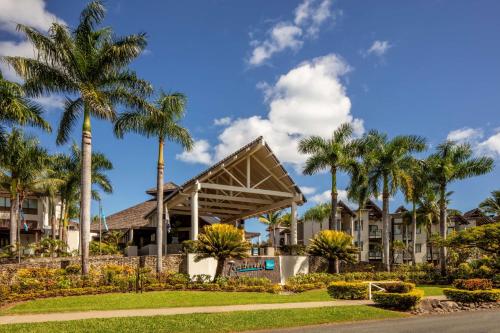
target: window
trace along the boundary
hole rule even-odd
[[[0,211],[9,211],[10,209],[10,199],[5,197],[0,197]]]
[[[23,212],[24,214],[28,214],[37,215],[38,213],[38,200],[36,199],[25,199],[23,202]]]
[[[421,253],[421,244],[417,243],[416,245],[415,243],[415,252],[417,253]]]
[[[421,234],[421,227],[419,227],[421,226],[417,227],[416,232],[417,234]]]
[[[394,227],[394,235],[400,235],[402,234],[402,230],[403,228],[402,224],[395,224]]]

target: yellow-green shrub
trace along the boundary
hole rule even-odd
[[[456,302],[469,303],[494,302],[500,301],[500,289],[482,290],[465,290],[450,288],[446,288],[442,290],[444,294],[447,298]]]
[[[328,287],[328,292],[331,297],[337,299],[368,299],[368,284],[365,282],[345,282],[341,281],[339,282],[332,282]]]
[[[377,292],[372,292],[372,298],[375,303],[383,307],[401,310],[406,310],[414,308],[419,303],[425,293],[421,290],[414,290],[407,293],[399,293]]]

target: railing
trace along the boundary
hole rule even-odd
[[[371,251],[369,253],[369,259],[382,259],[382,254],[381,252]]]
[[[380,230],[373,230],[369,231],[369,238],[374,239],[378,238],[382,238],[382,231]]]

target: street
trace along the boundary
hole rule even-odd
[[[460,333],[500,333],[500,311],[492,311],[462,312],[450,314],[423,316],[399,319],[362,322],[343,324],[333,324],[264,331],[258,331],[273,333],[283,332],[298,333],[325,333],[329,332],[342,333],[366,333],[371,332],[398,333],[431,333],[436,332],[443,333],[447,332]]]

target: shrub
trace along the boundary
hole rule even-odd
[[[357,282],[332,282],[328,287],[328,292],[331,297],[337,299],[368,299],[368,287],[367,283]]]
[[[465,290],[488,290],[492,289],[493,285],[492,281],[487,279],[458,279],[453,282],[453,286],[458,289]]]
[[[78,264],[69,264],[65,269],[66,274],[71,275],[73,275],[80,274],[81,270],[81,266]]]
[[[406,282],[381,282],[376,284],[383,288],[384,288],[387,293],[407,293],[415,289],[415,284]]]
[[[495,302],[500,300],[500,289],[484,290],[463,290],[451,288],[444,288],[443,291],[444,295],[449,299],[456,302],[471,303],[491,302]]]
[[[492,279],[493,286],[496,288],[500,288],[500,273],[499,275],[498,273],[494,275]]]
[[[473,268],[467,263],[460,263],[458,267],[456,272],[456,276],[461,279],[466,279],[471,277],[473,273]]]
[[[319,282],[320,283],[313,283],[293,284],[286,284],[284,287],[285,290],[292,292],[298,293],[310,290],[320,289],[325,287],[323,283]]]
[[[425,293],[421,290],[414,290],[407,293],[397,293],[377,292],[373,292],[372,297],[373,301],[383,307],[401,310],[406,310],[414,308],[419,303]]]

